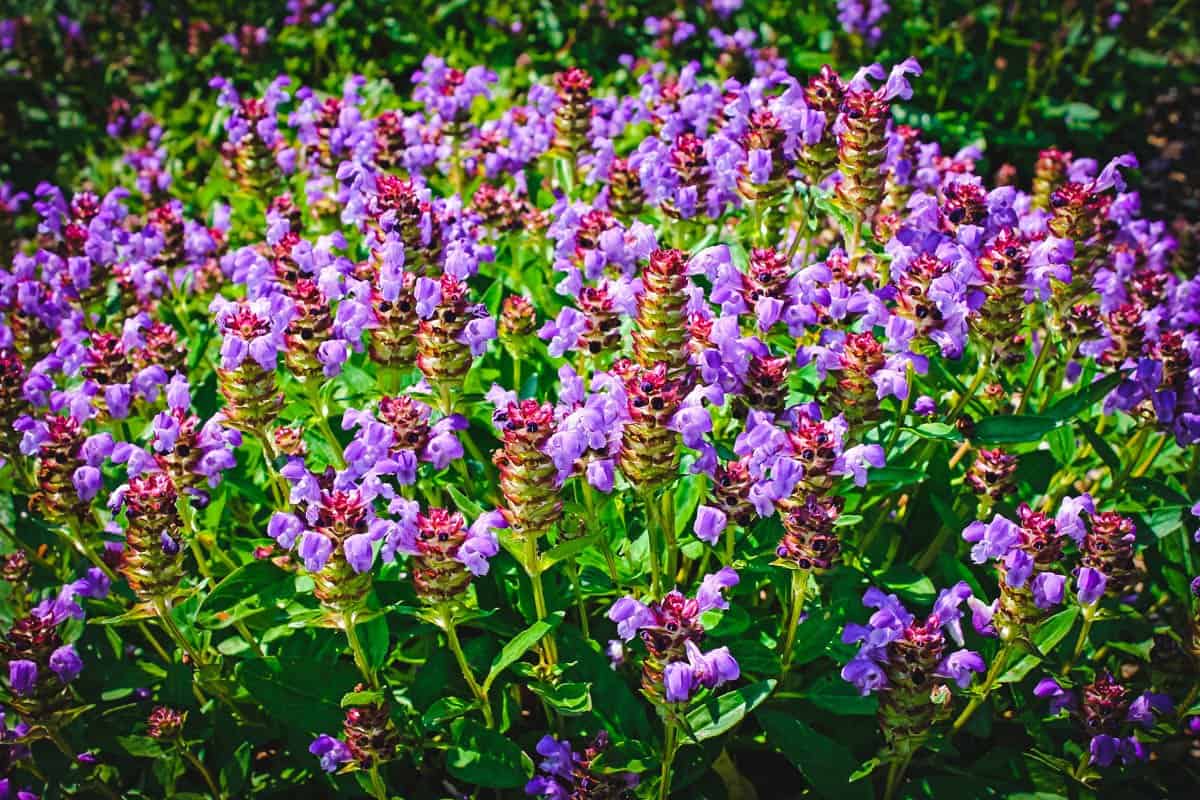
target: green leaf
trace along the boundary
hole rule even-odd
[[[1080,607],[1073,605],[1037,624],[1031,637],[1034,643],[1043,655],[1049,655],[1067,635],[1072,628],[1080,612]],[[1028,654],[1007,671],[998,679],[998,683],[1013,683],[1021,680],[1043,660],[1037,654]]]
[[[794,716],[770,709],[758,711],[755,715],[767,733],[768,741],[778,747],[783,754],[804,776],[818,794],[832,800],[870,800],[872,794],[870,785],[866,782],[851,783],[850,780],[858,765],[858,761],[847,747],[818,732]]]
[[[850,684],[835,675],[823,675],[803,692],[804,699],[822,710],[840,716],[872,716],[877,712],[878,701],[873,695],[863,696]]]
[[[905,428],[922,438],[929,439],[952,441],[961,441],[963,437],[956,427],[942,422],[928,422],[913,428]]]
[[[656,755],[638,740],[625,740],[623,741],[614,741],[591,762],[592,771],[603,774],[626,773],[642,774],[647,772],[655,765]]]
[[[1039,441],[1059,424],[1058,420],[1049,417],[1026,415],[1007,415],[985,418],[976,423],[972,439],[980,444],[995,444]]]
[[[924,476],[924,472],[920,469],[903,467],[894,467],[889,466],[881,468],[869,468],[869,482],[873,485],[887,484],[896,488],[920,483]]]
[[[271,657],[240,662],[237,673],[243,685],[268,713],[287,726],[311,731],[330,730],[341,727],[343,715],[338,703],[330,695],[330,687],[353,686],[360,677],[356,669],[345,661],[316,663],[309,659]]]
[[[569,716],[579,715],[592,710],[592,700],[590,694],[591,683],[571,682],[564,682],[556,685],[542,682],[536,682],[529,685],[530,689],[541,697],[552,707],[560,713]]]
[[[164,749],[158,740],[146,735],[127,735],[116,737],[117,742],[126,752],[135,757],[150,758],[159,758],[164,754]]]
[[[199,626],[212,628],[223,627],[261,609],[294,585],[293,575],[281,569],[269,559],[251,561],[236,569],[223,579],[199,604],[196,621]]]
[[[563,611],[554,612],[547,620],[539,620],[518,634],[505,645],[493,661],[483,685],[485,692],[494,681],[506,668],[519,660],[522,656],[548,633],[560,624],[565,616]]]
[[[458,779],[477,786],[500,789],[516,788],[522,786],[533,773],[533,763],[515,742],[470,720],[459,718],[451,726],[453,745],[446,751],[446,765],[450,773]]]
[[[384,696],[382,692],[378,690],[370,690],[366,691],[357,691],[346,693],[341,699],[340,704],[341,708],[347,708],[352,706],[375,705],[381,704],[384,700]]]
[[[903,600],[923,605],[927,605],[932,602],[936,594],[936,590],[932,581],[912,567],[906,564],[898,564],[877,577],[878,582],[884,587],[898,594]]]
[[[1088,422],[1081,420],[1078,424],[1081,431],[1101,460],[1116,474],[1121,470],[1121,464],[1119,458],[1109,445]]]
[[[542,555],[541,560],[543,571],[557,562],[570,558],[583,552],[597,541],[601,533],[599,530],[592,533],[562,541]]]
[[[448,696],[439,699],[428,708],[421,716],[421,721],[425,730],[432,732],[441,728],[446,722],[462,716],[475,706],[473,702],[453,696]]]
[[[483,514],[483,508],[475,501],[469,498],[460,490],[452,484],[447,483],[443,486],[451,496],[459,510],[469,518],[473,519]]]
[[[1105,397],[1126,378],[1126,372],[1117,372],[1107,376],[1084,387],[1045,410],[1042,415],[1058,421],[1066,421],[1074,418]]]
[[[738,723],[748,714],[769,697],[776,684],[774,678],[763,681],[709,698],[698,707],[691,709],[686,716],[688,725],[697,740],[701,741],[721,735]]]

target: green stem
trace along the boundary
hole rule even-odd
[[[1052,347],[1049,329],[1047,331],[1025,384],[1025,388],[1014,414],[1021,415],[1034,392],[1037,378]]]
[[[901,758],[895,761],[890,765],[884,794],[884,800],[892,800],[903,781],[907,768],[912,760],[912,753],[908,753]]]
[[[914,568],[919,572],[923,572],[929,568],[939,553],[941,552],[952,533],[951,529],[943,524],[939,529],[937,534],[929,546],[915,563]]]
[[[906,380],[907,392],[896,420],[895,427],[886,446],[886,452],[892,452],[899,438],[904,423],[910,410],[914,393],[914,369],[911,359],[906,365]]]
[[[159,620],[167,633],[183,650],[189,657],[193,663],[194,667],[199,667],[204,663],[199,654],[188,641],[175,622],[165,598],[160,596],[154,598],[152,602]]]
[[[658,795],[658,800],[667,800],[670,794],[670,788],[672,777],[672,768],[677,746],[677,732],[675,722],[671,719],[666,719],[664,723],[664,740],[662,762]]]
[[[319,385],[312,380],[304,383],[305,390],[312,405],[312,411],[319,429],[328,443],[335,458],[336,466],[340,469],[344,469],[346,465],[342,447],[329,424],[328,419],[328,411],[321,396]]]
[[[965,725],[986,699],[994,687],[996,681],[1002,673],[1011,651],[1011,645],[1006,644],[996,655],[978,694],[974,696],[954,722],[952,728],[952,733],[957,733]]]
[[[210,772],[200,760],[190,750],[181,739],[178,742],[178,748],[180,752],[184,757],[200,774],[203,778],[210,792],[215,799],[223,798],[224,796],[220,791]]]
[[[662,496],[662,515],[660,519],[665,540],[667,560],[665,574],[666,578],[674,585],[677,579],[679,550],[675,530],[675,518],[674,493],[672,489],[667,489]]]
[[[726,526],[724,534],[724,565],[728,566],[732,565],[735,557],[736,531],[736,524],[731,521]]]
[[[609,576],[614,587],[619,591],[621,587],[615,557],[607,535],[607,527],[600,526],[599,544],[606,563]],[[596,511],[593,490],[586,478],[580,481],[581,491],[587,515],[587,524],[592,525],[598,524],[598,519]]]
[[[658,599],[662,597],[662,571],[655,528],[660,527],[656,505],[651,493],[647,492],[643,497],[646,514],[646,528],[652,580],[651,593],[653,598]]]
[[[536,616],[539,621],[547,619],[548,609],[545,598],[544,588],[541,576],[541,565],[537,547],[537,536],[531,531],[525,531],[525,568],[530,579],[535,607]],[[548,665],[552,666],[557,663],[557,647],[553,632],[548,632],[543,640],[543,654]]]
[[[386,787],[380,774],[378,764],[373,763],[368,771],[372,788],[372,795],[377,800],[387,800],[388,796]]]
[[[347,611],[343,613],[342,623],[358,669],[373,689],[380,689],[379,681],[371,667],[357,633],[353,612]]]
[[[1087,643],[1094,618],[1097,605],[1083,607],[1083,615],[1084,621],[1071,656],[1061,671],[1061,675],[1068,675],[1071,669],[1082,653]]]
[[[791,578],[791,608],[781,655],[782,666],[781,671],[781,679],[787,675],[793,658],[793,651],[798,627],[805,601],[810,572],[809,570],[793,570]]]
[[[578,611],[580,626],[582,632],[585,639],[590,639],[589,622],[580,579],[580,573],[576,559],[573,557],[566,560],[566,565],[569,576],[572,582]]]
[[[446,634],[448,643],[457,661],[464,678],[473,694],[480,705],[486,726],[490,729],[494,728],[494,720],[486,689],[478,683],[466,658],[457,634],[457,629],[452,608],[448,603],[442,603],[439,607],[443,630]]]

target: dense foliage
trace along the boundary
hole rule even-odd
[[[693,8],[535,4],[415,3],[402,18],[364,4],[292,2],[284,14],[244,3],[245,27],[216,8],[167,19],[128,3],[57,17],[58,3],[1,21],[8,175],[0,194],[0,797],[377,797],[1163,797],[1195,791],[1200,731],[1200,289],[1194,240],[1143,212],[1137,179],[1143,117],[1186,68],[1191,21],[1138,3],[924,8],[875,0],[812,6],[715,0]]]

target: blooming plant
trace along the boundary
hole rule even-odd
[[[0,797],[314,796],[592,798],[958,796],[974,774],[1008,794],[1163,796],[1195,786],[1200,712],[1200,532],[1200,276],[1164,223],[1142,217],[1131,154],[1104,162],[1047,149],[1027,182],[985,180],[975,148],[952,152],[898,116],[925,72],[918,59],[804,74],[727,22],[741,3],[705,3],[731,67],[628,59],[609,76],[575,67],[520,77],[430,54],[404,91],[352,74],[333,95],[282,74],[256,83],[221,74],[208,83],[215,141],[207,178],[173,173],[172,139],[151,116],[113,125],[128,151],[111,184],[0,191],[11,233],[0,250],[0,578]],[[878,42],[888,3],[841,3],[841,21],[866,43]],[[336,4],[291,2],[287,26],[324,26]],[[678,14],[645,22],[648,34],[681,44],[696,33]]]

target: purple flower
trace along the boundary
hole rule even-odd
[[[1033,579],[1032,590],[1036,606],[1041,609],[1046,610],[1058,605],[1063,601],[1066,582],[1066,577],[1057,573],[1041,572]]]
[[[913,406],[913,412],[918,415],[928,417],[933,416],[937,411],[937,405],[935,400],[931,397],[927,395],[921,395],[915,402]]]
[[[723,596],[722,591],[738,584],[739,578],[735,570],[731,567],[725,567],[715,573],[710,574],[703,579],[696,595],[696,599],[700,612],[716,609],[725,610],[729,608],[729,603]]]
[[[73,473],[72,482],[81,501],[89,502],[96,496],[103,484],[102,474],[97,467],[84,465],[77,468]]]
[[[1104,594],[1107,583],[1107,577],[1097,570],[1089,567],[1084,567],[1079,570],[1077,577],[1077,596],[1079,604],[1086,607],[1095,605]]]
[[[967,688],[970,684],[973,673],[982,673],[986,671],[986,665],[982,657],[977,652],[961,649],[946,656],[939,665],[935,674],[955,681],[960,688]]]
[[[649,608],[631,596],[626,596],[619,599],[613,604],[608,613],[608,618],[617,624],[618,635],[625,641],[629,641],[633,639],[639,629],[654,622],[654,616]]]
[[[544,772],[566,778],[570,778],[574,765],[574,755],[569,742],[561,742],[546,734],[536,745],[536,752],[544,758],[537,766]]]
[[[1148,729],[1154,726],[1156,714],[1170,714],[1175,707],[1169,695],[1145,692],[1131,703],[1126,716],[1127,721],[1141,726]]]
[[[267,534],[283,548],[289,550],[294,546],[297,538],[305,529],[305,525],[300,518],[293,514],[277,511],[272,516],[268,524]]]
[[[1095,508],[1093,500],[1089,494],[1084,494],[1077,497],[1064,498],[1055,519],[1056,530],[1059,535],[1068,536],[1077,544],[1081,543],[1086,533],[1086,527],[1081,517],[1085,512],[1090,516],[1095,515]]]
[[[703,654],[692,640],[687,640],[685,644],[685,649],[696,683],[710,689],[729,681],[736,680],[740,675],[740,668],[727,647],[721,647]]]
[[[489,559],[499,552],[499,542],[495,530],[508,528],[508,524],[501,511],[495,510],[481,515],[470,527],[467,535],[456,554],[456,560],[465,565],[472,574],[478,576],[486,575],[489,570]]]
[[[309,752],[319,758],[321,768],[328,772],[335,772],[342,763],[349,761],[353,758],[351,751],[345,743],[326,734],[320,734],[310,745]]]
[[[1014,523],[1001,515],[996,515],[991,523],[973,522],[964,530],[962,536],[964,540],[975,545],[971,552],[973,562],[980,565],[991,559],[1003,557],[1019,539],[1021,529]]]
[[[861,694],[865,696],[887,685],[886,675],[881,666],[873,660],[866,657],[856,656],[847,663],[841,671],[841,677],[858,688]]]
[[[307,530],[301,537],[298,552],[304,563],[307,570],[311,572],[319,572],[324,567],[332,553],[333,545],[332,541],[324,535],[315,531]]]
[[[702,505],[698,508],[696,519],[693,526],[693,530],[698,539],[710,545],[716,545],[727,524],[727,515],[720,509],[706,505]]]
[[[664,670],[663,677],[666,701],[672,703],[688,701],[696,684],[695,672],[690,664],[683,661],[669,663]]]
[[[71,683],[82,672],[83,662],[73,645],[67,644],[59,647],[52,652],[48,662],[51,669],[59,678],[63,684]]]
[[[1040,698],[1049,698],[1049,710],[1051,714],[1058,714],[1062,709],[1075,706],[1076,698],[1074,693],[1065,689],[1052,678],[1045,678],[1034,687],[1034,695]]]
[[[372,536],[368,533],[360,533],[348,537],[343,544],[343,551],[347,562],[357,574],[361,574],[370,570],[374,560],[374,550],[372,544]]]
[[[37,681],[38,673],[38,667],[36,663],[29,660],[19,659],[9,662],[9,679],[11,690],[18,696],[27,696],[32,693]]]

